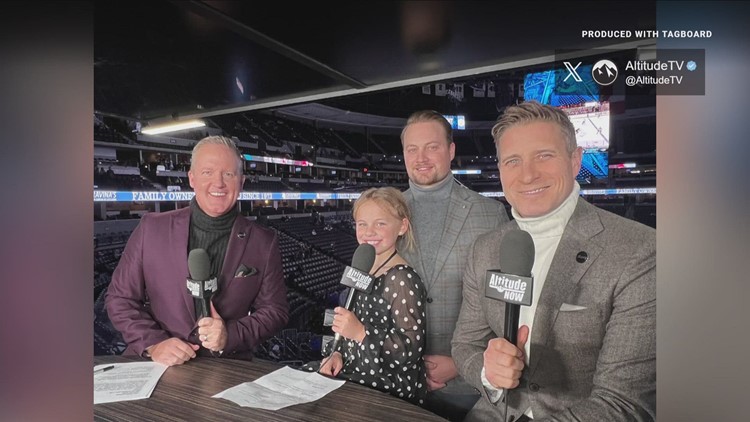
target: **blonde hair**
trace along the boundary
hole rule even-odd
[[[400,136],[402,145],[404,142],[404,134],[408,126],[416,123],[431,122],[436,122],[443,128],[446,138],[446,142],[449,144],[453,143],[453,132],[450,124],[446,118],[441,114],[433,110],[421,110],[413,113],[409,116]]]
[[[400,220],[407,219],[407,226],[406,230],[402,236],[407,250],[413,250],[415,243],[411,225],[411,217],[409,209],[403,194],[398,189],[391,187],[384,187],[382,188],[371,188],[363,192],[353,205],[352,216],[356,219],[357,212],[362,205],[368,201],[373,201],[380,206],[388,211]]]
[[[512,126],[537,122],[548,122],[556,124],[559,128],[566,142],[566,148],[568,153],[572,154],[577,148],[575,129],[568,116],[565,112],[560,109],[548,105],[544,105],[536,101],[528,101],[517,105],[507,107],[505,111],[498,119],[491,131],[499,158],[499,142],[504,132]]]
[[[243,173],[243,160],[242,155],[234,141],[230,138],[216,135],[205,137],[198,142],[193,148],[191,155],[191,167],[194,162],[198,152],[204,145],[212,144],[213,145],[222,145],[230,148],[237,157],[238,166],[238,170],[240,177]]]

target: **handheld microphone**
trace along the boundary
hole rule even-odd
[[[210,258],[205,250],[200,248],[191,250],[188,257],[188,265],[190,276],[187,280],[187,288],[193,297],[200,300],[199,304],[196,308],[196,320],[200,319],[204,317],[210,316],[210,301],[212,296],[218,289],[217,277],[210,278]]]
[[[520,312],[520,305],[530,306],[532,302],[533,279],[530,274],[533,266],[535,250],[533,240],[528,232],[521,230],[513,230],[506,233],[501,241],[499,258],[500,270],[487,270],[486,275],[486,297],[506,302],[505,311],[504,338],[512,344],[516,346]]]
[[[352,265],[346,267],[342,276],[341,283],[350,288],[344,308],[350,310],[354,296],[356,291],[371,292],[374,278],[368,273],[375,261],[375,249],[371,244],[363,243],[358,246],[354,253],[352,260]],[[335,333],[334,340],[331,349],[331,354],[335,350],[340,342],[342,337],[340,333]]]

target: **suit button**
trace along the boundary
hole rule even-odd
[[[429,303],[432,303],[433,301],[434,300],[430,297],[429,297],[425,300]]]
[[[529,385],[529,389],[533,392],[535,392],[539,391],[540,387],[538,384],[534,383],[530,383]]]

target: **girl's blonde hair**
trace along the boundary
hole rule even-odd
[[[410,212],[404,196],[398,189],[391,187],[385,187],[381,188],[371,188],[363,192],[353,205],[352,215],[356,221],[356,216],[359,209],[365,202],[372,200],[385,209],[400,220],[407,219],[407,226],[406,230],[402,236],[403,242],[407,250],[411,250],[415,247],[415,242],[410,220],[411,220]]]

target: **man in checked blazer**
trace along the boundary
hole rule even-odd
[[[256,224],[239,215],[236,202],[244,180],[241,156],[232,140],[224,137],[210,136],[201,140],[193,149],[189,181],[196,194],[189,207],[173,211],[146,214],[129,240],[112,278],[105,301],[110,320],[128,344],[125,355],[139,355],[167,365],[180,365],[197,356],[243,359],[252,359],[254,347],[287,325],[288,307],[277,236],[273,231]],[[198,312],[204,299],[195,299],[187,289],[189,250],[205,249],[210,259],[210,275],[218,278],[218,289],[211,299],[208,316]]]
[[[478,238],[473,247],[464,279],[463,303],[453,340],[453,353],[460,373],[483,394],[465,420],[534,421],[654,421],[656,411],[656,339],[655,230],[595,207],[579,197],[580,188],[574,180],[581,166],[582,150],[576,144],[574,128],[564,111],[534,102],[527,102],[506,109],[492,131],[498,151],[498,164],[505,197],[512,206],[514,221]],[[507,232],[521,228],[531,235],[534,245],[532,306],[521,306],[517,345],[503,339],[505,302],[486,297],[486,272],[499,266],[500,246]]]
[[[461,304],[462,278],[470,247],[478,235],[490,231],[508,220],[504,206],[499,202],[482,196],[458,183],[452,176],[450,166],[455,153],[451,127],[442,115],[434,111],[417,111],[410,116],[401,134],[404,156],[410,187],[404,194],[413,216],[411,220],[417,245],[413,250],[399,249],[409,264],[416,269],[427,289],[427,328],[425,361],[429,393],[425,402],[425,408],[451,420],[462,420],[479,397],[479,393],[458,375],[455,363],[451,357],[451,340]]]

